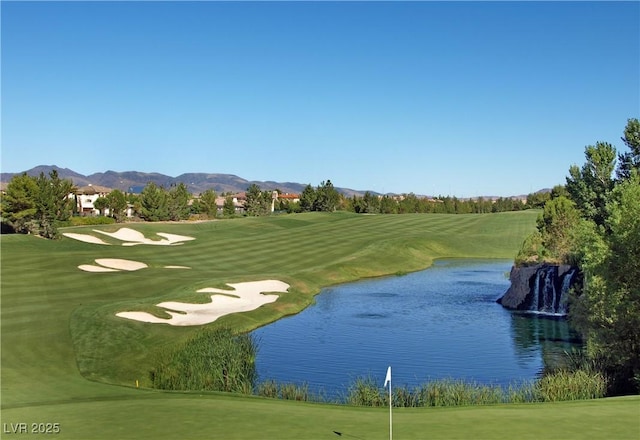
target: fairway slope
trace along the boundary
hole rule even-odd
[[[199,327],[159,325],[117,317],[118,311],[142,311],[167,320],[171,316],[156,304],[178,303],[203,304],[219,293],[235,295],[229,288],[258,280],[281,280],[287,291],[263,292],[279,298],[253,310],[221,316],[209,326],[229,326],[243,332],[304,309],[324,286],[365,278],[426,269],[436,258],[512,258],[526,235],[535,229],[536,211],[486,215],[412,215],[360,216],[346,213],[293,215],[197,223],[129,225],[137,237],[162,237],[155,240],[192,237],[178,246],[107,246],[68,237],[53,241],[24,235],[1,236],[2,421],[10,427],[20,423],[49,422],[62,424],[57,438],[89,439],[118,438],[333,438],[335,430],[363,438],[385,438],[387,433],[382,409],[303,404],[217,394],[167,393],[149,390],[149,374],[160,354],[193,336]],[[638,409],[637,398],[561,405],[518,406],[451,410],[397,410],[398,438],[420,438],[428,431],[431,438],[465,438],[472,429],[499,439],[503,433],[497,422],[519,438],[553,438],[540,421],[544,418],[574,420],[576,428],[594,420],[613,421],[623,439],[629,428],[627,414]],[[64,229],[64,233],[98,235],[113,244],[123,242],[113,237],[121,226]],[[77,268],[85,263],[116,271],[92,273]],[[125,269],[123,261],[138,262],[137,270]]]

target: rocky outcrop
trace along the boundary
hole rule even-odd
[[[496,301],[508,309],[555,315],[566,315],[569,290],[579,279],[579,272],[576,267],[568,265],[555,265],[543,263],[531,266],[512,267],[510,275],[511,285],[505,294]]]

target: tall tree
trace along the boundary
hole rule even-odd
[[[368,191],[366,191],[363,197],[364,211],[366,213],[378,213],[380,206],[380,202],[377,196]]]
[[[164,221],[169,219],[169,215],[167,195],[165,190],[152,182],[149,182],[144,188],[140,196],[140,213],[142,218],[148,221]]]
[[[186,220],[189,216],[189,200],[191,199],[191,195],[184,183],[180,182],[179,184],[172,187],[168,194],[167,205],[168,209],[169,219],[173,221]]]
[[[54,216],[56,221],[66,221],[71,217],[75,204],[75,200],[73,197],[77,189],[69,179],[61,179],[58,174],[57,170],[52,170],[49,174],[49,178],[51,189],[51,196],[53,199],[52,203],[54,204]]]
[[[397,204],[396,200],[388,195],[384,195],[380,200],[380,204],[379,209],[381,214],[397,214]]]
[[[418,208],[419,202],[417,197],[413,192],[408,194],[404,194],[399,203],[398,210],[399,213],[414,213],[418,212]]]
[[[56,213],[58,206],[55,199],[55,191],[51,182],[42,172],[36,179],[38,189],[35,198],[36,214],[35,218],[37,225],[38,234],[46,238],[57,238],[58,233],[55,223],[56,217]]]
[[[615,168],[616,150],[611,144],[604,142],[597,142],[595,146],[586,146],[585,151],[586,163],[580,168],[576,165],[572,165],[569,170],[570,176],[566,178],[566,188],[572,199],[585,217],[592,220],[598,225],[604,225],[607,213],[605,207],[610,193],[614,185],[614,181],[612,177]]]
[[[10,226],[18,233],[25,233],[29,232],[31,222],[34,220],[37,210],[35,201],[38,188],[35,178],[24,174],[14,176],[9,183],[6,190],[6,194],[1,198],[2,215],[3,221],[7,221]]]
[[[101,196],[96,199],[93,203],[93,207],[98,210],[100,216],[105,215],[106,210],[109,208],[109,202],[107,198]]]
[[[606,207],[608,216],[606,232],[596,231],[593,227],[590,233],[583,234],[582,253],[582,269],[585,273],[585,286],[583,294],[575,300],[570,310],[572,321],[587,337],[589,354],[603,363],[608,374],[613,380],[615,394],[640,391],[640,285],[638,281],[640,277],[640,177],[635,172],[629,178],[616,186]]]
[[[248,216],[261,216],[269,214],[271,206],[271,191],[262,191],[258,185],[253,184],[247,189],[246,193],[245,210]]]
[[[115,189],[106,196],[107,202],[108,207],[110,212],[110,216],[116,219],[117,222],[121,222],[126,214],[127,203],[126,196],[120,189]]]
[[[632,170],[636,170],[637,173],[640,173],[640,122],[636,117],[628,120],[627,124],[625,128],[623,137],[621,139],[630,151],[618,155],[618,162],[617,176],[619,180],[629,179],[631,175]]]
[[[317,194],[313,187],[308,183],[301,194],[300,199],[300,208],[302,212],[308,212],[313,210],[316,203]]]
[[[217,204],[216,202],[217,196],[216,192],[212,189],[206,189],[200,196],[200,203],[202,207],[204,213],[210,218],[214,218],[217,213]]]
[[[327,180],[320,183],[316,190],[316,199],[314,205],[314,210],[317,211],[331,212],[335,211],[339,203],[340,196],[338,192],[334,187],[331,181]]]
[[[546,252],[544,255],[545,261],[552,261],[560,263],[571,263],[569,260],[573,252],[572,231],[576,226],[580,217],[579,213],[572,201],[563,196],[549,200],[545,205],[542,213],[536,222],[542,238],[542,243]]]
[[[231,217],[235,215],[236,213],[236,209],[235,204],[233,200],[233,197],[229,195],[225,199],[223,206],[223,215],[226,217]]]

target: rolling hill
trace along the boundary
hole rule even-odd
[[[147,183],[152,182],[160,186],[167,188],[183,182],[191,193],[198,194],[208,189],[212,189],[219,193],[227,192],[236,193],[245,191],[252,184],[256,184],[263,190],[273,190],[278,189],[285,193],[301,193],[307,184],[316,185],[320,182],[310,182],[304,183],[248,180],[233,174],[213,173],[185,173],[175,177],[162,174],[133,171],[118,172],[110,170],[93,174],[86,176],[67,168],[62,168],[55,165],[42,165],[17,173],[0,173],[0,182],[8,183],[14,175],[25,173],[32,176],[38,176],[41,172],[46,174],[56,169],[61,178],[70,179],[76,186],[97,185],[127,191],[143,188]],[[348,196],[365,194],[365,190],[360,191],[346,188],[335,188],[341,193]]]

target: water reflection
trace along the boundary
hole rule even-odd
[[[256,364],[260,378],[299,384],[307,383],[312,391],[324,390],[328,396],[343,391],[357,378],[370,375],[383,381],[387,366],[393,364],[395,384],[416,387],[434,379],[455,378],[484,383],[505,385],[535,378],[547,363],[555,362],[559,354],[570,347],[575,335],[569,329],[566,321],[555,321],[510,313],[494,301],[508,289],[509,280],[503,275],[510,270],[511,261],[446,260],[437,262],[428,270],[411,274],[358,282],[325,289],[316,299],[316,304],[295,316],[283,319],[253,332],[261,342]]]
[[[579,334],[571,327],[566,319],[549,317],[542,315],[512,312],[511,330],[514,347],[520,358],[524,359],[533,353],[540,352],[543,363],[542,368],[538,374],[542,373],[542,369],[552,369],[564,366],[566,362],[565,353],[580,348],[582,344]]]

